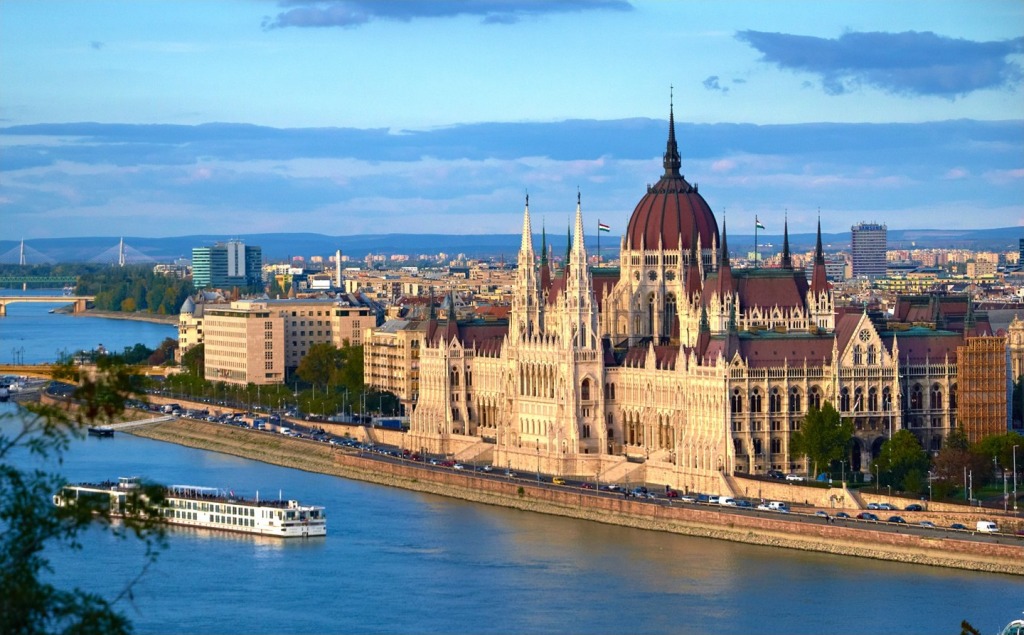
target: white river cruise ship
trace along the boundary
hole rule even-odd
[[[171,524],[286,538],[326,536],[326,516],[324,506],[301,505],[296,500],[260,500],[258,495],[251,501],[223,489],[182,485],[173,485],[165,488],[166,500],[162,509],[166,522]],[[120,477],[118,482],[70,484],[53,497],[54,505],[63,506],[74,500],[86,497],[93,499],[109,496],[109,508],[114,515],[123,515],[129,494],[140,485],[138,477]]]

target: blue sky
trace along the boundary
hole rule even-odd
[[[103,235],[168,236],[200,233],[313,232],[335,235],[398,232],[449,233],[516,233],[527,190],[533,216],[551,227],[565,226],[580,188],[589,231],[601,219],[619,234],[645,188],[661,174],[671,85],[684,174],[739,234],[757,215],[772,231],[787,213],[794,232],[811,231],[820,211],[824,231],[840,231],[861,220],[884,222],[894,228],[1023,226],[1024,222],[1024,4],[1018,1],[690,2],[627,0],[328,1],[286,0],[68,2],[5,0],[0,4],[0,221],[7,238]]]

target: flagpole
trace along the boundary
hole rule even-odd
[[[597,245],[598,259],[597,266],[600,266],[601,262],[601,249],[600,245],[601,223],[600,219],[598,219],[599,227],[597,234]]]
[[[758,251],[757,232],[759,223],[756,214],[755,216],[755,231],[754,236],[755,258],[755,268],[759,267],[758,266]]]

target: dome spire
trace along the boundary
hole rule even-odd
[[[665,170],[664,176],[669,177],[680,177],[681,161],[675,136],[674,121],[673,89],[670,85],[670,109],[669,132],[666,151],[663,158],[663,163]]]

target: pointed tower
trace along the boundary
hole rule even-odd
[[[817,235],[811,285],[808,291],[808,307],[812,325],[820,330],[832,331],[835,327],[835,319],[832,286],[828,281],[822,244],[821,229],[819,216],[817,228]]]
[[[792,270],[793,267],[790,249],[788,233],[788,213],[784,223],[784,235],[783,248],[781,260],[781,267],[784,269]]]
[[[567,318],[565,323],[569,330],[563,334],[567,342],[570,338],[576,347],[597,347],[597,310],[586,252],[581,207],[581,197],[578,191],[574,231],[566,274],[563,309]]]
[[[541,331],[541,299],[539,282],[535,266],[535,257],[532,240],[532,228],[529,209],[529,198],[527,194],[523,220],[521,243],[517,263],[516,287],[514,292],[510,318],[510,340],[516,342]]]

